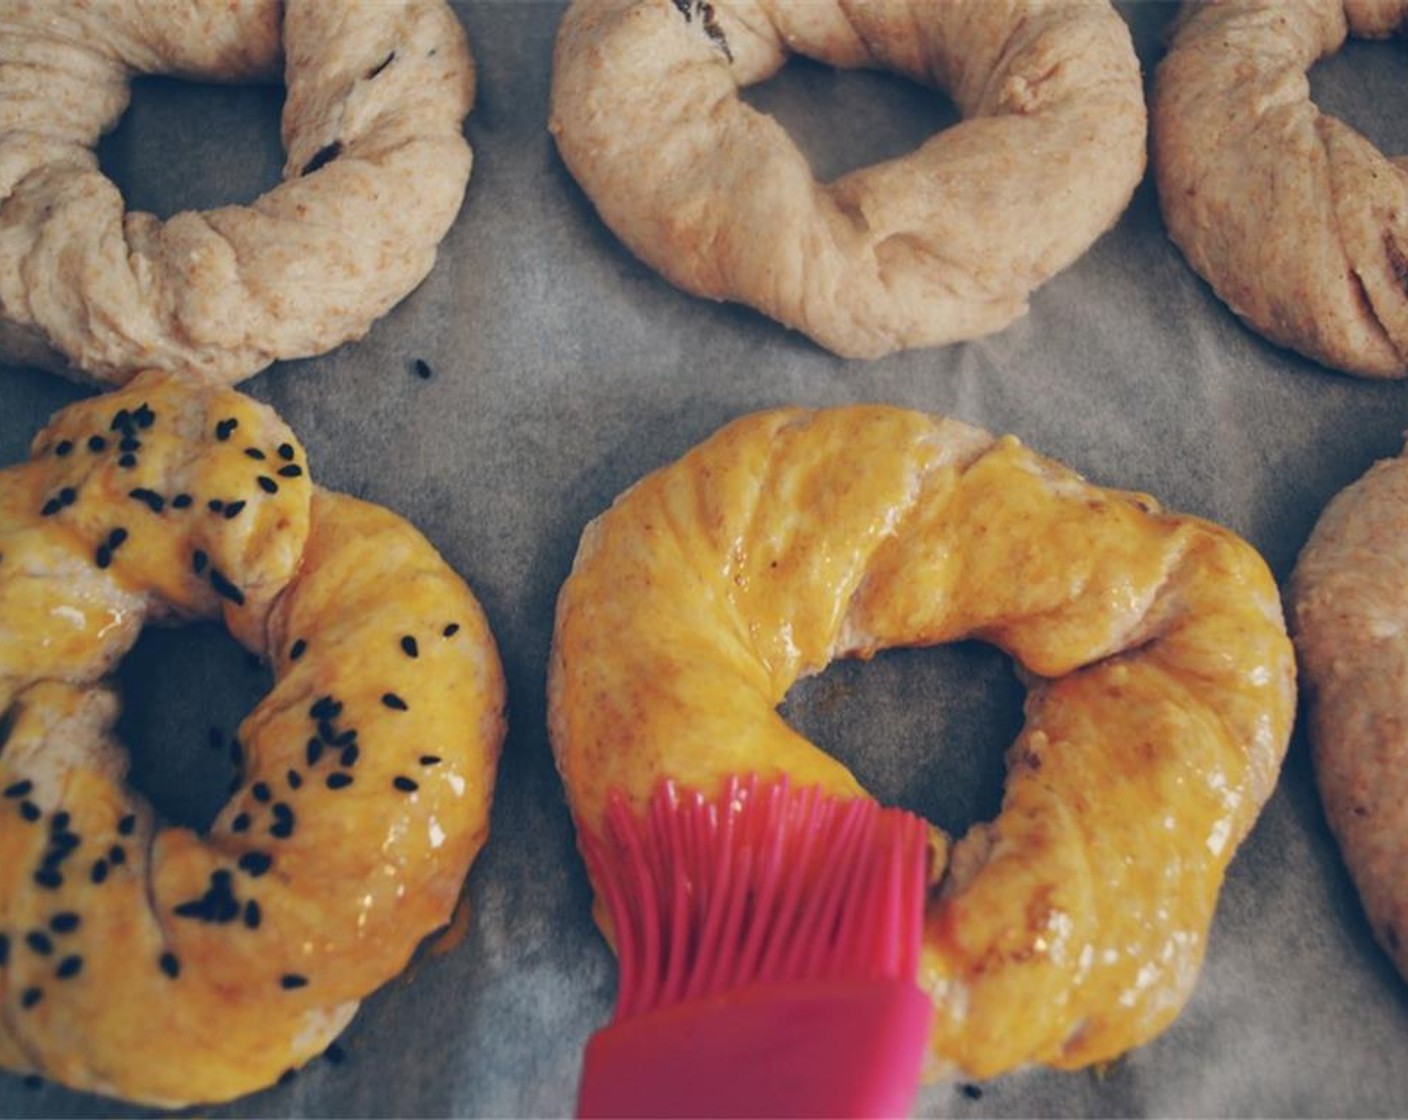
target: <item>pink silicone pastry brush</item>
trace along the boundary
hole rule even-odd
[[[786,779],[730,779],[714,800],[665,782],[639,816],[618,796],[609,803],[602,835],[581,831],[585,859],[606,904],[620,962],[618,1002],[612,1023],[593,1036],[586,1049],[577,1113],[583,1117],[882,1117],[906,1115],[912,1104],[930,1024],[931,1002],[916,986],[928,874],[928,830],[920,818],[861,799],[837,799],[814,788],[792,789]]]

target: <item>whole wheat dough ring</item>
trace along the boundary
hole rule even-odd
[[[600,837],[608,800],[618,796],[640,812],[664,778],[714,797],[730,775],[778,778],[845,797],[866,794],[842,765],[790,729],[775,710],[793,683],[839,657],[979,637],[1016,659],[1028,682],[1025,726],[1010,750],[1002,814],[957,842],[928,903],[921,985],[934,996],[933,1052],[941,1063],[983,1078],[1030,1062],[1070,1068],[1110,1058],[1154,1035],[1172,1020],[1192,992],[1224,870],[1274,785],[1294,714],[1294,666],[1275,584],[1259,555],[1231,533],[1201,520],[1161,512],[1150,498],[1098,488],[1017,443],[947,419],[869,405],[816,412],[781,410],[745,417],[633,487],[587,528],[559,601],[551,667],[549,721],[554,751],[580,831]]]
[[[120,0],[92,5],[42,2],[0,4],[0,359],[118,384],[145,368],[182,369],[225,383],[240,381],[276,360],[318,355],[364,332],[424,278],[463,198],[472,159],[460,129],[473,100],[474,70],[460,24],[442,0],[263,0],[194,4],[179,0]],[[147,73],[217,81],[276,81],[282,72],[287,85],[282,130],[287,159],[281,184],[251,204],[178,214],[164,222],[147,213],[125,213],[121,193],[99,170],[93,147],[126,108],[132,74]]]
[[[1026,312],[1029,292],[1079,257],[1120,216],[1143,172],[1146,119],[1137,61],[1124,23],[1105,2],[843,0],[797,3],[776,0],[575,0],[562,21],[554,56],[551,127],[564,161],[610,227],[634,253],[689,293],[751,305],[843,356],[863,357],[968,339],[998,330]],[[881,67],[948,92],[965,119],[908,154],[821,185],[783,128],[739,99],[738,90],[773,75],[794,51],[838,67]]]
[[[268,1085],[325,1050],[364,997],[403,968],[420,939],[447,921],[484,839],[503,724],[503,676],[493,641],[475,598],[423,537],[390,511],[312,486],[300,444],[272,411],[230,390],[148,372],[118,391],[67,407],[35,440],[32,461],[0,471],[0,1066],[153,1106],[221,1101]],[[233,796],[205,835],[166,825],[123,781],[127,758],[113,734],[119,699],[104,679],[148,620],[220,617],[247,648],[271,662],[276,684],[238,730]]]
[[[1408,597],[1408,461],[1401,457],[1380,462],[1328,504],[1300,556],[1286,592],[1290,619],[1304,677],[1315,772],[1327,817],[1361,897],[1374,935],[1402,974],[1408,978],[1408,816],[1408,662]]]
[[[1312,103],[1306,72],[1315,61],[1339,50],[1348,34],[1377,38],[1391,33],[1408,15],[1408,0],[1295,0],[1233,0],[1185,9],[1157,75],[1152,107],[1153,159],[1165,224],[1191,265],[1230,308],[1258,333],[1332,368],[1367,377],[1394,378],[1408,375],[1408,161],[1380,153],[1364,136]]]

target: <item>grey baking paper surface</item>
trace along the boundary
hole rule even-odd
[[[1368,383],[1329,373],[1252,335],[1220,304],[1167,240],[1148,179],[1115,229],[1034,297],[1031,314],[997,335],[969,344],[912,352],[870,363],[841,361],[753,312],[685,296],[635,261],[603,226],[558,159],[545,125],[556,4],[493,2],[458,8],[480,69],[479,102],[466,127],[477,156],[465,206],[425,284],[359,341],[318,359],[277,365],[243,387],[278,409],[305,442],[316,480],[394,508],[424,530],[480,596],[499,642],[510,685],[510,723],[488,845],[469,878],[470,935],[448,951],[428,954],[366,1003],[344,1038],[345,1062],[316,1061],[290,1082],[200,1116],[560,1116],[572,1112],[582,1044],[611,1013],[615,963],[589,920],[589,894],[546,738],[545,682],[554,604],[583,526],[625,488],[742,413],[770,406],[885,402],[944,413],[1019,437],[1103,484],[1150,492],[1170,506],[1226,524],[1254,542],[1283,581],[1324,503],[1378,458],[1397,453],[1408,416],[1408,385]],[[1017,1072],[966,1092],[960,1083],[926,1086],[915,1105],[920,1116],[1408,1115],[1408,990],[1373,943],[1318,806],[1303,731],[1296,732],[1279,787],[1230,870],[1194,998],[1166,1034],[1100,1072]],[[838,665],[793,690],[785,709],[797,726],[847,762],[882,800],[917,810],[952,831],[997,811],[1004,749],[1020,724],[1020,688],[1001,654],[967,645]],[[130,113],[100,151],[131,204],[160,213],[250,199],[277,180],[279,91],[141,81]],[[268,682],[213,626],[147,634],[122,670],[135,779],[174,820],[209,820],[230,773],[204,742],[212,724],[231,732]],[[796,63],[748,98],[791,129],[823,177],[905,151],[955,119],[947,100],[897,79]],[[1408,151],[1408,56],[1400,45],[1353,44],[1313,72],[1314,96],[1390,151]],[[17,462],[50,412],[92,391],[32,370],[0,369],[0,463]],[[145,1111],[0,1074],[0,1115],[142,1115]],[[1168,6],[1125,7],[1147,78],[1160,57]],[[413,360],[428,361],[434,377],[416,377]]]

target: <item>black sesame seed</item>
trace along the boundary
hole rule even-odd
[[[263,475],[259,475],[256,480],[261,490],[268,494],[276,494],[279,489],[278,484],[274,479]]]
[[[42,506],[40,512],[41,516],[48,517],[55,515],[63,508],[61,502],[56,498],[51,498]]]
[[[339,1044],[335,1042],[328,1047],[323,1056],[329,1062],[334,1065],[340,1065],[345,1061],[347,1056],[344,1048]]]
[[[254,851],[250,851],[241,856],[238,862],[239,868],[247,874],[254,878],[262,877],[271,867],[274,859],[266,853]]]
[[[61,960],[56,969],[55,974],[57,979],[64,980],[72,978],[81,972],[83,965],[83,958],[78,955],[71,955]]]
[[[263,803],[267,803],[271,798],[271,792],[267,784],[260,780],[253,785],[251,792],[256,801]]]
[[[290,464],[280,468],[277,472],[278,475],[285,478],[297,478],[302,476],[303,468],[296,464]]]
[[[315,766],[321,757],[324,747],[321,741],[317,738],[310,738],[307,742],[305,750],[305,754],[306,764],[310,767]]]
[[[20,815],[28,822],[33,823],[38,821],[42,817],[42,812],[37,805],[30,801],[26,800],[21,803],[20,808]]]
[[[129,469],[136,466],[137,461],[135,455],[129,452],[121,455],[118,460],[119,467]]]
[[[27,1010],[32,1008],[40,1002],[43,998],[43,991],[35,987],[30,987],[25,990],[21,997],[21,1006]]]
[[[220,596],[238,605],[243,605],[245,597],[242,591],[232,583],[217,569],[211,568],[209,577],[213,590]]]
[[[50,868],[43,868],[33,874],[33,881],[38,885],[47,889],[55,890],[62,886],[64,880],[60,873]]]
[[[179,977],[181,970],[181,963],[175,954],[169,951],[162,954],[158,963],[161,970],[168,977],[174,979]]]
[[[413,368],[416,375],[424,380],[428,380],[433,376],[434,371],[427,361],[418,357],[413,363]]]
[[[237,427],[239,422],[236,418],[228,418],[217,423],[215,431],[216,437],[219,441],[226,441]]]
[[[249,899],[244,906],[243,920],[246,927],[250,929],[258,929],[262,922],[262,912],[257,900]]]
[[[120,835],[125,836],[129,836],[134,832],[137,821],[135,814],[127,814],[118,823],[117,830]]]
[[[280,984],[286,990],[292,990],[304,987],[308,984],[307,978],[298,974],[286,974],[281,977]]]
[[[334,791],[343,789],[349,786],[353,783],[353,775],[339,771],[329,774],[326,780],[326,784],[327,788]]]
[[[82,921],[78,914],[66,911],[56,914],[50,919],[49,927],[55,934],[66,934],[72,932],[78,928]]]
[[[107,879],[109,872],[109,866],[106,860],[100,859],[94,862],[90,871],[90,879],[93,884],[100,885]]]
[[[409,657],[414,658],[418,658],[418,645],[414,636],[406,635],[401,638],[400,645],[404,653]]]
[[[192,560],[192,566],[195,573],[199,574],[203,572],[208,562],[208,556],[203,550],[197,550],[193,553]]]
[[[398,776],[393,779],[393,786],[399,791],[410,793],[417,791],[419,787],[418,783],[412,779],[404,776]]]
[[[245,448],[244,454],[250,458],[258,461],[262,461],[266,459],[265,453],[261,450],[255,447]]]
[[[55,455],[59,457],[67,457],[72,451],[74,446],[72,441],[66,439],[59,442],[55,448]]]
[[[401,697],[394,693],[389,692],[382,695],[382,703],[389,709],[400,711],[408,711],[408,705]]]
[[[460,628],[460,624],[456,623],[451,623],[446,626],[442,632],[443,636],[447,638],[452,636],[458,632]]]
[[[293,460],[295,456],[295,449],[290,443],[284,442],[277,449],[277,454],[282,460],[289,461]]]
[[[294,641],[289,650],[289,661],[296,661],[301,658],[307,648],[307,644],[306,640],[299,638]]]
[[[442,760],[440,756],[432,755],[422,755],[419,759],[420,765],[429,767],[439,764]]]
[[[298,790],[303,785],[303,780],[300,774],[294,769],[289,769],[286,776],[288,786],[293,790]]]
[[[210,499],[207,503],[207,508],[212,512],[221,512],[224,504],[222,500],[218,499]]]
[[[112,559],[111,550],[105,543],[98,546],[95,552],[94,563],[100,569],[105,569],[110,566]]]
[[[110,863],[114,866],[122,866],[126,861],[126,854],[125,849],[122,845],[114,844],[109,850],[107,857]]]
[[[250,827],[251,821],[250,815],[246,812],[241,812],[235,816],[231,823],[231,832],[240,833],[247,831]]]
[[[35,930],[28,933],[25,938],[26,945],[35,953],[42,956],[51,955],[53,948],[52,940],[42,931]]]
[[[231,520],[238,516],[241,511],[245,508],[246,503],[243,499],[225,504],[223,514],[226,520]]]
[[[179,493],[172,498],[171,503],[172,507],[178,509],[183,509],[192,505],[193,501],[192,496],[186,493]]]
[[[33,782],[27,779],[23,779],[8,786],[3,792],[3,797],[11,799],[23,798],[33,790]]]
[[[358,745],[354,743],[344,748],[340,757],[340,765],[345,768],[349,768],[355,765],[358,760],[360,751]]]
[[[88,439],[87,444],[88,449],[93,453],[99,453],[106,449],[106,441],[102,436],[94,435]]]

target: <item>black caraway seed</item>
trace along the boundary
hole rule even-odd
[[[98,859],[92,866],[90,873],[90,880],[95,885],[100,885],[107,880],[109,872],[109,866],[106,860],[102,859]]]
[[[252,795],[257,802],[266,803],[271,799],[271,792],[267,784],[263,781],[259,781],[254,784],[251,790]]]
[[[353,783],[353,775],[339,771],[328,775],[326,782],[327,788],[334,791],[343,789],[349,786]]]
[[[110,863],[114,866],[122,866],[126,861],[126,852],[123,846],[115,844],[109,850],[107,857]]]
[[[26,800],[21,803],[20,808],[20,814],[28,823],[35,823],[41,818],[42,812],[37,805],[30,801]]]
[[[9,946],[10,944],[8,935],[0,933],[0,968],[4,967],[8,964],[9,954]]]
[[[201,574],[204,570],[208,561],[208,556],[203,550],[197,550],[193,553],[192,560],[193,569],[196,574]]]
[[[8,786],[4,791],[3,796],[6,798],[15,799],[22,798],[29,794],[33,789],[33,784],[31,780],[25,779]]]
[[[447,638],[451,637],[459,631],[460,627],[459,623],[451,623],[446,626],[442,632],[443,636]]]
[[[78,914],[66,911],[56,914],[50,919],[49,927],[55,934],[67,934],[77,929],[81,923],[81,919]]]
[[[61,502],[56,498],[51,498],[41,507],[40,514],[44,517],[49,517],[58,513],[63,507]]]
[[[382,695],[382,703],[389,709],[400,711],[408,711],[408,705],[400,696],[394,693],[389,692]]]
[[[440,756],[432,755],[422,755],[419,760],[421,766],[433,766],[439,764],[442,760]]]
[[[137,819],[134,814],[129,814],[121,818],[116,829],[121,836],[130,836],[135,830]]]
[[[303,168],[299,176],[306,175],[318,170],[341,155],[342,145],[340,141],[335,140],[319,149]]]
[[[410,793],[417,791],[419,787],[417,782],[405,776],[397,776],[393,781],[393,786],[399,791]]]
[[[207,503],[207,508],[212,512],[222,512],[224,504],[221,499],[210,499]]]
[[[171,979],[175,979],[179,977],[181,970],[180,961],[174,953],[168,951],[162,954],[158,963],[162,972]]]
[[[309,767],[315,766],[321,757],[324,747],[320,739],[316,738],[310,738],[307,742],[305,752],[305,756],[306,762]]]
[[[254,878],[262,877],[271,867],[273,863],[273,858],[265,853],[254,851],[250,851],[241,856],[238,862],[239,868],[247,874]]]
[[[294,641],[290,648],[288,657],[290,661],[296,661],[301,658],[307,648],[307,644],[306,640],[299,638]]]
[[[133,417],[139,427],[144,429],[150,428],[155,419],[155,413],[151,410],[146,402],[143,402],[133,414]]]
[[[111,550],[105,543],[96,548],[94,561],[96,566],[100,569],[105,569],[110,566],[112,559]]]
[[[55,448],[55,455],[59,457],[67,457],[72,451],[74,446],[71,440],[66,439],[59,442]]]
[[[110,431],[127,431],[131,429],[132,425],[132,419],[130,414],[127,409],[123,408],[118,411],[113,417],[110,424]]]
[[[289,443],[286,442],[279,445],[277,449],[277,453],[280,458],[285,461],[292,461],[295,456],[295,448]]]
[[[142,445],[140,440],[132,436],[125,436],[119,443],[119,450],[126,452],[135,452],[141,449]]]
[[[282,987],[287,990],[292,990],[304,987],[308,984],[307,978],[298,974],[285,974],[280,981]]]
[[[238,516],[241,511],[245,508],[246,503],[243,499],[225,504],[223,512],[225,519],[230,520]]]
[[[222,441],[227,441],[232,433],[238,426],[239,421],[235,418],[228,418],[217,423],[215,432],[217,440]]]
[[[118,464],[120,468],[129,469],[135,467],[137,461],[134,454],[129,452],[121,455],[118,460]]]
[[[43,868],[33,874],[33,880],[36,884],[47,889],[56,890],[63,885],[63,876],[57,871],[47,868]]]
[[[47,956],[53,951],[53,945],[49,936],[41,931],[36,930],[28,933],[25,938],[25,942],[34,953],[43,956]]]
[[[193,501],[192,496],[186,493],[179,493],[172,498],[171,503],[172,507],[178,509],[183,509],[192,505]]]
[[[262,922],[262,914],[260,906],[256,900],[251,899],[247,901],[245,905],[243,918],[245,926],[251,930],[259,928]]]
[[[144,504],[154,513],[161,513],[165,504],[165,499],[158,493],[148,488],[139,487],[129,491],[129,497]]]
[[[309,716],[316,721],[336,719],[341,713],[343,705],[328,694],[320,698],[309,708]]]
[[[110,532],[106,543],[110,550],[114,551],[122,546],[128,538],[129,534],[125,528],[121,527],[116,527]]]
[[[247,831],[251,823],[251,819],[248,813],[242,811],[231,821],[231,832],[240,833]]]
[[[55,974],[57,979],[62,980],[70,979],[79,974],[83,965],[83,958],[78,955],[71,955],[61,960],[57,967]]]
[[[355,765],[359,757],[360,751],[356,743],[352,743],[343,749],[340,759],[340,765],[345,768],[349,768]]]
[[[428,380],[433,377],[434,371],[428,362],[421,358],[416,358],[413,363],[413,369],[416,375],[424,380]]]
[[[403,651],[408,657],[414,658],[418,658],[418,644],[413,636],[407,635],[402,637],[400,644]]]
[[[293,769],[289,769],[286,776],[288,784],[291,790],[298,790],[303,785],[303,780],[299,773]]]
[[[87,444],[89,451],[96,454],[102,452],[106,447],[106,441],[103,436],[93,435],[88,439]]]
[[[261,450],[255,447],[245,448],[244,454],[250,458],[258,461],[262,461],[266,459],[265,453]]]
[[[272,495],[277,493],[279,489],[278,484],[274,479],[264,475],[257,476],[257,483],[261,489],[266,493]]]
[[[218,595],[238,605],[243,605],[245,597],[242,591],[232,583],[217,569],[211,568],[209,577],[212,588]]]
[[[277,472],[278,475],[285,478],[297,478],[302,476],[303,472],[302,468],[296,464],[290,464],[280,468]]]
[[[25,990],[21,997],[21,1006],[26,1010],[31,1009],[43,999],[43,991],[35,987],[30,987]]]

